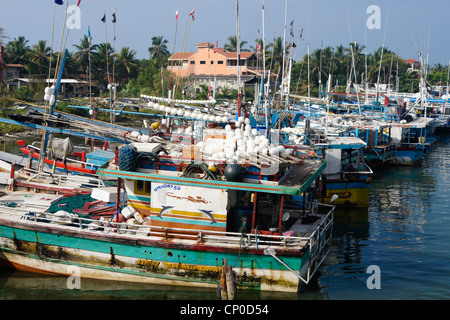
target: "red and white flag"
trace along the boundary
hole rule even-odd
[[[193,9],[192,10],[189,14],[189,16],[192,16],[192,20],[195,21],[194,14],[195,8]]]
[[[178,17],[179,11],[177,8],[176,15],[176,20],[178,20]]]
[[[216,46],[214,50],[214,53],[217,53],[218,45],[218,40],[216,43]]]

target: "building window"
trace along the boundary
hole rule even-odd
[[[195,64],[195,61],[190,61],[190,64]]]
[[[223,64],[225,62],[221,61],[216,62],[219,64]]]
[[[211,61],[211,64],[214,64],[214,61]]]
[[[200,61],[200,64],[206,64],[206,61]]]

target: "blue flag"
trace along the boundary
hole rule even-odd
[[[59,5],[63,5],[63,1],[61,0],[55,0],[55,3]]]
[[[91,39],[90,26],[88,26],[88,38]]]

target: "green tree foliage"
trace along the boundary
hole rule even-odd
[[[95,87],[94,92],[102,91],[106,93],[108,84],[113,79],[120,84],[118,93],[127,96],[137,96],[141,94],[158,95],[167,95],[170,83],[177,85],[176,96],[182,98],[182,89],[188,79],[179,79],[175,82],[171,74],[166,68],[170,54],[167,40],[162,36],[151,36],[148,49],[149,57],[144,59],[136,59],[137,52],[130,47],[119,48],[114,54],[111,43],[90,43],[88,36],[83,36],[67,55],[63,76],[85,80],[89,70],[89,56],[91,60],[92,81]],[[408,72],[408,66],[402,58],[388,48],[379,48],[370,54],[362,44],[352,43],[347,45],[329,46],[311,51],[309,57],[310,87],[312,96],[319,94],[320,86],[324,91],[329,75],[331,75],[333,89],[345,90],[349,78],[355,83],[390,83],[394,89],[398,78],[399,90],[403,92],[414,92],[418,90],[419,76],[418,72]],[[51,56],[51,76],[54,77],[59,54],[55,52],[51,55],[52,50],[43,39],[32,45],[23,35],[13,39],[8,38],[4,29],[0,27],[0,40],[5,48],[3,64],[21,64],[25,66],[26,76],[42,80],[48,77]],[[283,37],[275,37],[272,42],[265,44],[266,69],[279,76],[277,80],[280,84],[284,55]],[[308,82],[308,55],[304,56],[293,62],[291,74],[291,93],[300,94],[307,94]],[[438,64],[433,67],[429,66],[426,80],[429,85],[446,85],[448,81],[448,66]],[[237,51],[237,36],[230,36],[224,46],[224,50]],[[233,98],[233,92],[226,88],[217,88],[215,97]],[[287,43],[286,56],[294,56],[298,49]],[[262,43],[258,38],[250,49],[256,52],[257,45]],[[241,51],[246,51],[247,41],[241,41],[240,46]],[[30,96],[32,92],[21,92],[16,95]],[[40,98],[40,88],[32,88],[37,94]],[[262,55],[259,55],[259,66],[262,66]],[[204,95],[205,91],[200,90],[200,95]]]

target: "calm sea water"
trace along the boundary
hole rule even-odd
[[[347,300],[402,299],[415,300],[438,299],[446,300],[450,298],[450,134],[439,135],[440,139],[436,150],[426,158],[420,167],[387,167],[377,168],[371,184],[369,209],[341,209],[336,211],[332,242],[333,249],[310,285],[306,289],[295,295],[282,295],[239,292],[237,298],[251,300],[268,299]],[[215,291],[199,291],[190,289],[134,284],[121,284],[110,282],[81,279],[81,289],[67,290],[67,279],[63,277],[38,275],[8,270],[0,269],[0,300],[35,299],[94,299],[217,300]],[[8,150],[10,145],[0,147]],[[380,286],[373,289],[374,283]]]

